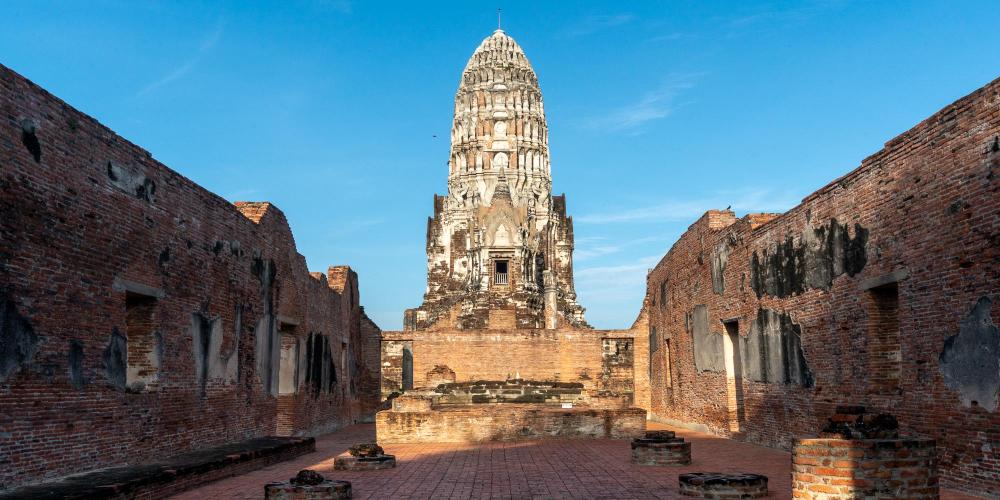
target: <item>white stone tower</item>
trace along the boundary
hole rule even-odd
[[[551,196],[551,172],[544,107],[537,77],[520,46],[499,28],[482,42],[467,63],[456,95],[449,164],[448,196],[435,196],[435,212],[428,222],[427,244],[428,262],[428,285],[422,306],[407,311],[404,321],[405,329],[452,328],[553,328],[563,325],[587,327],[574,290],[572,264],[573,240],[572,219],[565,215],[565,196]]]

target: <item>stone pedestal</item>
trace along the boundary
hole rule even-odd
[[[679,493],[684,496],[701,498],[714,499],[763,498],[768,496],[768,478],[762,475],[749,473],[732,473],[696,472],[679,475]]]
[[[807,499],[878,498],[938,499],[939,493],[935,440],[931,439],[898,437],[896,421],[891,415],[868,415],[862,407],[839,407],[818,439],[796,439],[792,451],[792,488],[794,497]]]
[[[390,469],[396,467],[396,460],[394,455],[383,455],[372,457],[358,457],[347,455],[342,455],[335,458],[334,468],[337,470],[358,471]]]
[[[631,462],[640,465],[688,465],[691,461],[691,443],[684,442],[683,438],[677,438],[673,431],[647,431],[644,437],[633,439],[631,443]]]
[[[303,470],[295,477],[286,482],[277,482],[265,484],[265,500],[336,500],[352,498],[351,482],[345,481],[327,480],[313,470]]]
[[[396,461],[394,456],[385,454],[383,448],[376,443],[372,442],[355,445],[349,448],[348,455],[342,455],[335,458],[334,468],[337,470],[347,470],[356,471],[389,469],[395,467]]]

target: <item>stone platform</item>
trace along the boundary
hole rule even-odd
[[[599,408],[577,407],[567,409],[549,405],[508,403],[460,405],[443,405],[431,408],[429,404],[423,407],[404,401],[405,411],[389,410],[376,414],[376,430],[379,443],[487,442],[553,438],[630,438],[643,436],[646,423],[646,411],[639,408]]]

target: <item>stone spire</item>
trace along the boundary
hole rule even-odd
[[[528,328],[587,327],[574,290],[572,261],[573,243],[572,219],[566,215],[565,196],[552,196],[546,119],[537,77],[521,47],[500,28],[484,39],[466,63],[456,94],[450,152],[447,196],[435,196],[435,210],[427,229],[428,279],[423,305],[407,311],[404,323],[407,329],[450,328]]]
[[[486,205],[490,205],[500,170],[508,169],[513,206],[523,206],[533,200],[534,205],[545,205],[538,212],[547,212],[551,191],[551,177],[547,139],[547,128],[541,94],[536,75],[522,49],[513,38],[499,29],[481,42],[467,63],[456,94],[449,166],[449,209],[463,208],[477,199]]]

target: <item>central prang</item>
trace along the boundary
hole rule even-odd
[[[484,40],[466,64],[456,95],[451,140],[447,196],[434,196],[434,214],[427,227],[428,280],[423,305],[404,314],[405,330],[422,330],[432,328],[480,329],[485,328],[555,328],[561,325],[587,327],[574,290],[572,256],[574,247],[572,219],[566,215],[566,196],[553,196],[546,120],[538,80],[521,47],[500,29]]]

